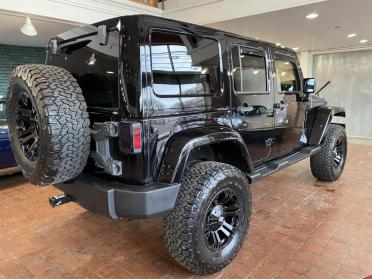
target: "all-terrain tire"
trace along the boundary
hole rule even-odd
[[[86,164],[90,149],[90,124],[85,101],[81,90],[75,78],[67,70],[54,66],[34,64],[17,66],[10,77],[8,96],[8,105],[7,114],[11,145],[17,162],[21,168],[25,177],[35,184],[42,185],[65,182],[78,176],[83,170]],[[18,113],[20,105],[20,98],[24,98],[24,104],[28,100],[32,105],[32,111],[35,115],[34,120],[37,124],[38,150],[33,161],[28,157],[29,153],[24,151],[23,140],[19,138],[20,133],[19,122],[27,111]],[[26,134],[27,130],[21,132]]]
[[[312,156],[311,156],[310,160],[311,170],[313,175],[320,180],[330,182],[338,180],[342,173],[345,165],[347,154],[347,139],[345,129],[341,126],[332,123],[321,145],[321,150]],[[335,151],[338,147],[342,152],[341,162],[337,165],[337,161],[335,161]]]
[[[205,162],[198,162],[189,166],[186,170],[181,183],[181,188],[174,208],[169,215],[164,217],[164,238],[166,247],[173,258],[180,264],[195,273],[204,275],[218,272],[231,262],[238,252],[245,238],[246,233],[248,229],[251,212],[251,194],[249,184],[245,176],[239,169],[227,164],[216,162],[207,161]],[[205,221],[208,215],[209,209],[217,195],[226,189],[231,190],[235,193],[241,204],[241,212],[240,221],[236,223],[236,229],[230,240],[225,243],[220,250],[211,250],[206,241],[205,235],[206,227]]]

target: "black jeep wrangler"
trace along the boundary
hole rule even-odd
[[[53,184],[66,194],[49,199],[53,207],[74,200],[89,209],[103,213],[113,218],[144,218],[164,216],[164,236],[166,247],[177,262],[198,274],[207,274],[219,271],[233,259],[244,241],[252,211],[249,184],[310,156],[312,174],[322,181],[336,181],[344,169],[347,151],[347,140],[343,124],[333,124],[336,118],[345,117],[345,111],[338,107],[329,107],[324,100],[316,96],[314,79],[304,79],[296,54],[290,49],[281,48],[271,44],[208,28],[171,20],[143,15],[116,18],[72,30],[51,39],[48,47],[46,65],[25,65],[17,67],[11,76],[8,95],[8,119],[11,143],[17,161],[26,177],[33,183],[39,185]]]

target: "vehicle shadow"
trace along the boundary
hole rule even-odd
[[[0,191],[3,190],[18,186],[27,183],[27,179],[21,174],[19,173],[15,173],[17,174],[7,175],[0,177]]]

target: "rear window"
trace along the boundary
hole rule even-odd
[[[222,67],[221,62],[218,42],[212,39],[185,34],[160,31],[152,31],[150,39],[151,47],[151,58],[153,91],[159,96],[189,96],[218,95],[221,93],[220,82],[220,72]]]
[[[89,107],[115,108],[118,106],[118,66],[119,44],[119,37],[117,32],[110,32],[109,41],[108,45],[104,46],[99,45],[97,41],[97,34],[72,43],[68,45],[62,46],[62,51],[56,56],[50,56],[49,64],[59,66],[69,71],[76,79],[83,92],[86,102]],[[82,28],[77,30],[81,32]]]

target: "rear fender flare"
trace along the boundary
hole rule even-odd
[[[194,149],[201,147],[221,143],[226,143],[230,142],[239,146],[247,164],[249,173],[254,170],[253,165],[247,148],[240,134],[236,131],[225,128],[217,127],[214,132],[210,132],[210,127],[207,127],[209,131],[205,132],[201,129],[195,129],[192,134],[188,135],[183,133],[174,135],[169,141],[165,149],[157,179],[158,182],[165,183],[180,183],[184,171],[188,162],[189,156]]]

